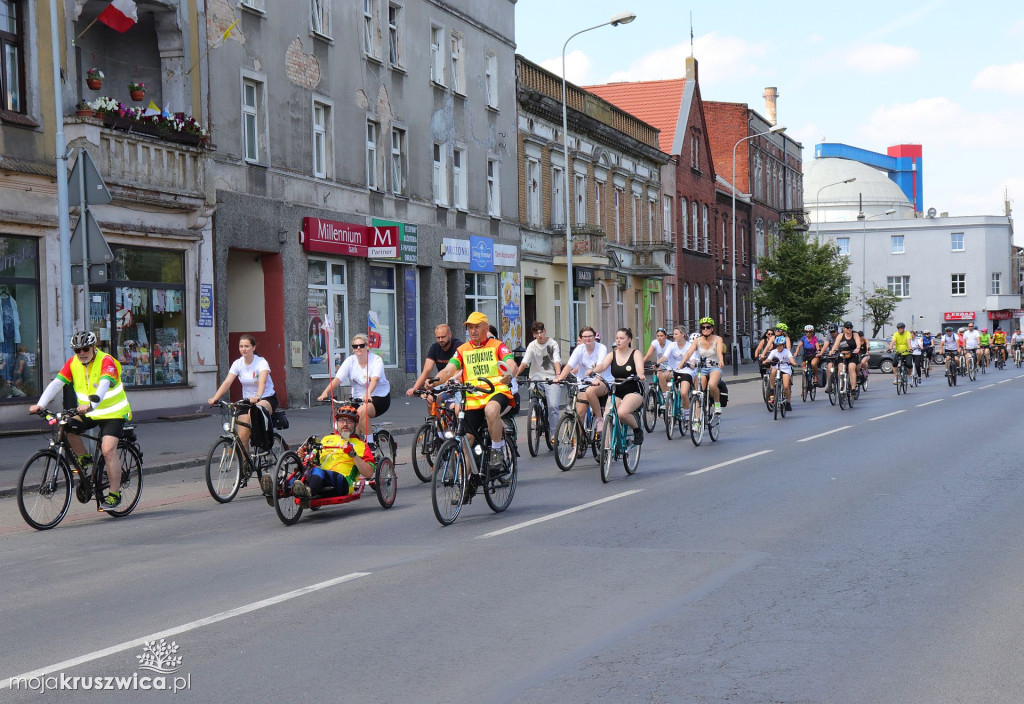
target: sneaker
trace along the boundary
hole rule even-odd
[[[643,441],[643,432],[642,428],[638,427],[633,430],[633,441],[635,445],[642,445]]]
[[[722,414],[722,410],[721,405],[718,401],[714,405],[714,414],[716,415],[720,415]]]
[[[787,411],[792,411],[792,406],[790,402],[786,400],[785,405]]]
[[[700,429],[700,424],[699,420],[695,419],[692,423],[692,431],[696,432]]]
[[[269,506],[273,506],[274,484],[273,477],[268,474],[264,474],[261,479],[260,483],[261,489]]]
[[[488,461],[488,466],[493,469],[500,469],[504,463],[504,456],[502,450],[491,449],[489,452]]]
[[[101,503],[101,510],[108,511],[115,510],[120,506],[122,501],[120,492],[110,492],[107,496]]]
[[[301,499],[311,499],[311,489],[301,481],[295,480],[290,487],[293,495]]]
[[[899,383],[898,380],[894,380],[892,383],[894,384],[892,385],[897,385]]]

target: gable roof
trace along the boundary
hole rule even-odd
[[[686,83],[686,78],[653,81],[612,83],[600,85],[585,86],[584,89],[611,103],[660,130],[659,142],[661,151],[672,155]]]

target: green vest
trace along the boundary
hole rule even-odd
[[[124,418],[129,421],[132,417],[132,412],[121,379],[121,366],[118,360],[112,357],[117,371],[117,379],[110,387],[107,393],[98,406],[85,414],[89,418],[100,420]],[[79,405],[90,405],[89,395],[95,392],[100,380],[103,359],[109,355],[97,349],[87,377],[85,367],[76,356],[71,359],[72,384],[77,396]]]

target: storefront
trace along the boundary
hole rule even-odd
[[[0,400],[24,401],[26,397],[35,399],[39,395],[41,386],[39,359],[41,354],[39,258],[39,241],[35,238],[0,235]]]
[[[444,238],[441,247],[441,256],[444,267],[451,269],[462,269],[456,265],[468,265],[468,270],[463,271],[463,316],[459,323],[475,310],[484,313],[498,330],[500,338],[513,350],[524,345],[524,323],[522,315],[523,297],[523,280],[518,268],[518,252],[516,246],[497,243],[488,237],[472,236],[468,239]]]

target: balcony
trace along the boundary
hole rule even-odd
[[[606,257],[605,235],[603,229],[593,225],[572,225],[573,257],[581,256]],[[552,255],[556,256],[566,256],[566,247],[564,234],[566,226],[562,223],[552,225],[552,230],[556,233],[552,235]]]

